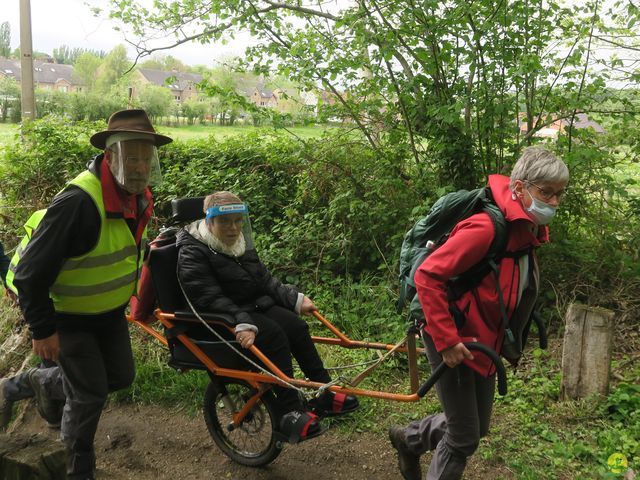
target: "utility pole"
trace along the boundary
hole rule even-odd
[[[21,63],[21,98],[22,118],[23,122],[26,120],[34,120],[36,116],[34,89],[34,75],[32,51],[31,17],[30,0],[20,0],[20,41]]]

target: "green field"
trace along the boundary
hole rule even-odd
[[[244,134],[253,131],[272,132],[275,130],[271,127],[235,126],[216,126],[194,125],[190,126],[172,127],[158,126],[157,130],[162,133],[177,139],[182,140],[212,136],[217,139],[231,136]],[[326,129],[332,127],[320,126],[309,126],[307,127],[295,127],[287,128],[288,131],[297,136],[304,138],[310,138],[320,136]],[[281,128],[280,131],[285,131]]]
[[[194,125],[192,126],[171,127],[161,126],[157,127],[158,131],[171,137],[178,140],[187,140],[197,138],[205,138],[211,136],[217,139],[221,139],[227,137],[246,133],[257,130],[267,132],[275,130],[271,127],[235,126],[214,126]],[[315,126],[309,126],[305,127],[293,127],[286,129],[291,133],[302,138],[310,138],[320,136],[322,132],[330,128],[336,128],[338,127]],[[0,146],[5,145],[15,140],[15,136],[19,131],[19,124],[0,123]]]

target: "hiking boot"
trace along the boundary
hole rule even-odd
[[[13,401],[7,399],[4,393],[4,387],[8,380],[7,378],[2,378],[4,379],[0,379],[0,432],[4,431],[9,423],[12,417],[12,413]]]
[[[39,369],[33,368],[26,372],[29,383],[34,392],[37,404],[37,410],[40,415],[46,422],[48,427],[54,429],[60,428],[63,406],[61,402],[51,399],[39,379]]]
[[[410,451],[407,445],[403,428],[398,426],[393,426],[388,430],[389,438],[398,455],[398,465],[404,479],[407,480],[421,480],[422,476],[420,464],[420,456],[415,454]]]
[[[308,406],[311,411],[320,417],[326,417],[342,415],[355,411],[359,406],[359,401],[355,396],[349,395],[339,392],[334,392],[327,390],[318,397],[310,399],[308,402]]]
[[[280,433],[286,437],[289,443],[296,443],[313,438],[319,435],[324,431],[318,417],[314,414],[310,412],[306,412],[295,410],[283,415],[280,421]]]

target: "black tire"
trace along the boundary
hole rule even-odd
[[[252,467],[259,467],[271,463],[282,451],[282,442],[277,439],[275,433],[277,422],[275,398],[271,392],[266,392],[250,413],[245,418],[242,424],[233,430],[228,430],[234,411],[239,411],[246,402],[253,394],[255,390],[243,381],[229,378],[217,378],[210,382],[206,390],[204,400],[204,418],[210,434],[217,445],[231,459],[240,464]]]

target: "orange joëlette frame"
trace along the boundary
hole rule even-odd
[[[192,340],[185,333],[178,333],[176,337],[207,369],[212,375],[243,380],[257,389],[257,393],[245,405],[242,410],[234,415],[234,425],[238,426],[249,411],[266,390],[265,384],[281,383],[284,387],[287,383],[300,388],[319,389],[325,385],[322,383],[288,377],[253,344],[249,349],[276,378],[262,373],[220,367]],[[406,394],[369,390],[331,385],[328,389],[335,392],[405,402],[413,402],[421,400],[417,393],[418,383],[416,354],[425,352],[423,348],[416,348],[414,335],[408,335],[407,345],[394,349],[398,352],[408,353],[409,359],[411,389],[412,393]],[[313,314],[335,337],[322,337],[312,336],[312,340],[316,343],[335,345],[350,349],[359,348],[391,351],[396,346],[389,344],[351,340],[318,312]],[[137,325],[167,347],[168,343],[164,336],[145,322],[132,319],[128,317],[129,321]],[[174,327],[174,321],[185,321],[173,314],[163,312],[158,309],[153,314],[166,328],[170,329]],[[221,322],[206,322],[212,325],[223,326],[233,333],[233,329]]]

